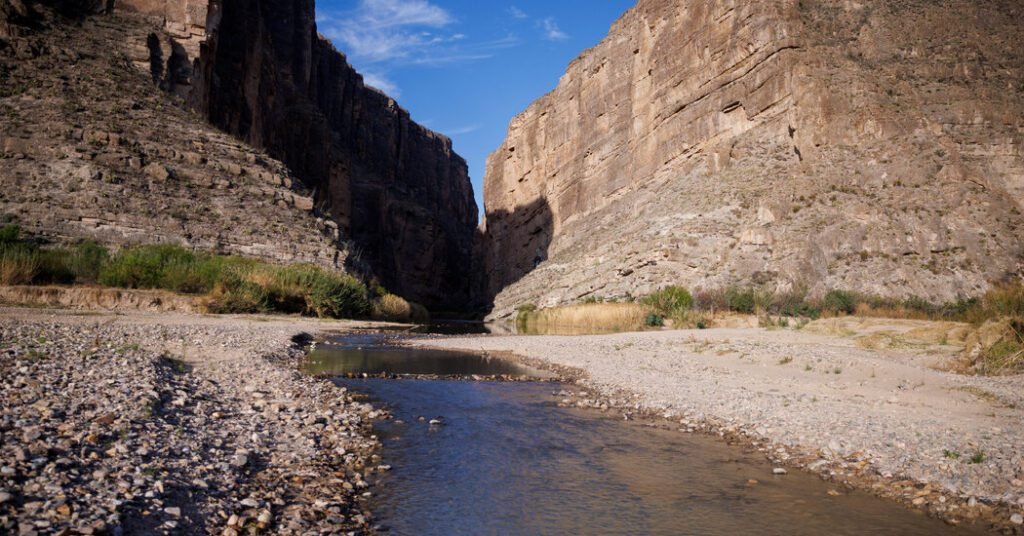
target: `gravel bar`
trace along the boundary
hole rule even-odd
[[[222,318],[161,314],[127,316],[12,309],[0,311],[0,534],[65,534],[361,534],[372,530],[369,515],[361,504],[369,494],[368,475],[380,469],[370,426],[379,413],[328,382],[306,378],[296,368],[302,356],[301,333],[322,328],[343,329],[346,324],[286,319]]]

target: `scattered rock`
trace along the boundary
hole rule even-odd
[[[205,533],[196,522],[216,534],[247,529],[244,516],[225,524],[238,505],[247,509],[249,527],[274,524],[272,505],[288,505],[289,528],[274,531],[296,534],[357,530],[358,525],[342,515],[330,522],[313,503],[324,498],[339,511],[350,507],[367,486],[362,474],[381,460],[369,461],[377,442],[371,438],[371,406],[355,402],[333,384],[299,375],[294,371],[304,352],[291,344],[295,324],[254,331],[242,324],[213,318],[161,316],[157,323],[123,321],[115,316],[99,324],[91,317],[63,315],[32,321],[21,316],[0,320],[0,338],[8,349],[0,353],[0,475],[0,484],[16,486],[0,491],[0,534],[24,524],[41,533],[118,533],[130,526],[143,533]],[[254,391],[269,400],[287,400],[286,419],[253,410],[246,401]],[[165,365],[165,355],[179,350],[183,339],[195,356],[221,356],[208,362],[199,357],[183,371]],[[189,483],[190,501],[189,515],[167,504],[172,487],[164,482]],[[32,497],[10,517],[6,510],[16,497]],[[71,489],[61,478],[68,473],[82,475]],[[49,357],[89,355],[87,367],[79,360]],[[223,415],[218,420],[210,417],[212,405]],[[121,350],[131,344],[139,348],[128,352]],[[159,403],[185,399],[187,404]],[[7,426],[17,416],[19,427]]]

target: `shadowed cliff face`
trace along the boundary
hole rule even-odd
[[[450,140],[415,123],[393,99],[364,85],[362,78],[347,62],[345,57],[316,33],[314,1],[266,2],[255,0],[183,0],[166,3],[149,0],[124,0],[122,7],[164,17],[170,38],[157,41],[161,61],[153,73],[162,86],[184,96],[215,125],[282,160],[314,191],[318,210],[334,219],[359,248],[351,261],[368,264],[389,290],[436,309],[460,309],[469,303],[473,239],[478,217],[465,161],[453,152]],[[194,58],[192,72],[182,56]]]
[[[546,199],[538,198],[533,201],[509,211],[501,210],[489,212],[486,223],[481,229],[477,246],[477,259],[476,307],[488,313],[493,309],[494,297],[527,275],[549,258],[549,249],[554,231],[552,210]],[[527,302],[516,302],[521,305]]]

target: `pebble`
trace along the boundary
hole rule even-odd
[[[13,499],[13,495],[7,492],[0,492],[0,504],[2,504],[12,500]]]
[[[1011,523],[1012,523],[1016,525],[1024,525],[1024,515],[1017,513],[1018,514],[1013,514],[1010,519]]]
[[[787,470],[783,468],[774,468],[772,471],[773,475],[784,475],[789,474]]]
[[[182,512],[180,508],[178,507],[167,507],[169,508],[164,508],[164,512],[169,515],[175,517],[180,517]]]

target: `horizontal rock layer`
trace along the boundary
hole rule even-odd
[[[1024,28],[1024,7],[1009,1],[877,4],[827,0],[770,2],[691,0],[642,0],[614,24],[607,38],[574,61],[556,88],[512,121],[505,143],[489,157],[485,181],[486,233],[482,246],[490,295],[495,297],[495,314],[505,314],[518,304],[554,305],[590,296],[638,294],[672,282],[702,289],[750,283],[781,291],[804,287],[812,294],[839,287],[892,296],[915,295],[939,301],[981,293],[992,281],[1021,274],[1024,185],[1024,54],[1017,44]]]

